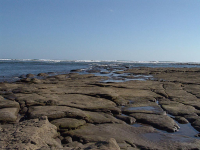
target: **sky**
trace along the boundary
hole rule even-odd
[[[200,62],[200,0],[0,0],[0,59],[53,59],[76,60],[121,60],[144,61],[168,61],[191,62]]]

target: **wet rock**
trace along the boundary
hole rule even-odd
[[[60,118],[62,119],[57,119],[50,122],[56,126],[58,127],[56,128],[65,129],[75,129],[79,127],[84,125],[85,123],[86,125],[86,121],[84,120],[69,118]]]
[[[186,124],[190,122],[186,119],[187,118],[182,117],[175,117],[175,120],[179,122],[177,123]]]
[[[117,115],[116,118],[117,118],[124,121],[129,124],[135,124],[133,123],[137,120],[135,118],[127,116],[121,115]]]
[[[135,118],[136,118],[137,122],[146,123],[144,124],[149,124],[156,128],[168,131],[169,132],[175,132],[180,128],[175,122],[173,119],[166,115],[158,115],[154,114],[138,113],[134,113],[129,115],[132,116]]]
[[[26,77],[28,78],[32,78],[36,75],[32,74],[27,74]]]
[[[113,73],[118,74],[124,74],[124,71],[116,71]]]
[[[45,73],[40,73],[36,76],[47,77],[49,75]]]
[[[74,69],[76,70],[72,70],[69,72],[81,72],[83,70],[79,69]]]
[[[18,81],[20,82],[26,82],[27,83],[31,81],[31,78],[23,78]]]
[[[20,75],[19,78],[26,78],[26,75]]]
[[[161,115],[166,114],[161,107],[154,102],[148,102],[144,103],[140,102],[140,103],[138,102],[136,103],[130,104],[125,106],[122,110],[123,110],[122,112],[126,114],[135,113],[146,113],[155,114],[159,114]]]
[[[43,117],[44,118],[38,119],[27,120],[14,125],[13,126],[5,125],[2,126],[2,131],[0,131],[0,138],[1,142],[0,147],[2,149],[61,149],[62,145],[58,142],[56,140],[58,134],[56,130],[56,126],[53,125],[49,123],[47,118]]]
[[[69,76],[70,79],[78,80],[82,79],[86,79],[86,80],[91,78],[96,76],[93,74],[85,74],[81,75],[77,73],[70,73]]]
[[[125,124],[104,124],[96,125],[88,124],[88,125],[76,130],[70,131],[68,131],[64,134],[69,135],[73,138],[74,137],[78,138],[82,141],[88,143],[87,141],[92,142],[104,141],[110,138],[114,138],[115,139],[117,143],[124,143],[126,140],[126,143],[137,146],[144,149],[173,149],[171,150],[180,149],[184,149],[200,148],[200,142],[197,140],[190,138],[177,135],[176,138],[180,138],[185,141],[183,143],[178,140],[174,140],[170,135],[167,135],[163,133],[157,132],[151,127],[133,127],[129,125]],[[146,134],[151,137],[151,138],[147,137]]]
[[[17,120],[17,116],[19,111],[19,108],[3,108],[1,109],[0,110],[0,122],[6,123],[7,122],[13,123],[14,122]]]
[[[100,74],[109,74],[111,72],[100,72]]]
[[[30,119],[29,123],[22,118],[18,124],[25,122],[20,126],[27,127],[27,123],[30,125],[35,123],[34,119],[45,120],[46,118],[39,118],[44,115],[48,115],[50,122],[57,122],[59,124],[60,140],[59,141],[56,134],[54,140],[60,145],[61,140],[66,149],[76,149],[95,148],[109,149],[109,143],[107,139],[114,138],[121,149],[198,149],[200,144],[200,140],[175,134],[159,132],[154,128],[170,131],[174,131],[178,128],[173,119],[165,115],[161,107],[177,117],[182,121],[188,120],[195,129],[200,130],[199,123],[200,106],[199,97],[199,80],[198,69],[146,68],[135,68],[121,72],[125,74],[121,76],[129,75],[132,79],[134,74],[150,74],[155,77],[157,77],[157,81],[153,80],[143,81],[132,81],[117,83],[100,83],[100,81],[108,78],[105,76],[95,76],[92,74],[81,75],[76,73],[72,73],[63,75],[51,76],[41,80],[29,79],[25,79],[24,82],[8,83],[0,83],[0,95],[0,100],[10,102],[7,104],[0,103],[1,110],[11,108],[19,108],[20,103],[20,114],[23,114],[25,119]],[[9,141],[18,140],[19,145],[24,142],[33,146],[41,145],[36,141],[27,139],[20,143],[19,139],[23,139],[23,134],[17,134],[22,128],[16,128],[17,122],[10,124],[2,125],[1,131],[9,133],[14,126],[15,132]],[[132,117],[137,118],[137,122],[142,122],[148,125],[132,126],[128,125],[123,121],[132,124]],[[122,105],[127,114],[131,114],[131,116],[120,117]],[[58,148],[53,148],[49,143],[44,146],[35,149],[60,149]],[[81,126],[77,125],[79,121],[85,122]],[[43,134],[47,134],[52,131],[44,130]],[[67,118],[71,121],[59,121]],[[17,149],[29,149],[27,148],[19,147]],[[0,145],[4,145],[1,140],[0,138]],[[111,70],[114,68],[104,67]],[[41,127],[38,122],[36,126]],[[74,124],[70,127],[70,123]],[[64,127],[60,127],[62,123]],[[12,146],[10,149],[14,149]]]
[[[88,70],[85,72],[92,73],[98,73],[102,70],[96,69],[90,69],[92,70]]]
[[[199,133],[194,136],[196,137],[200,137],[200,133]]]

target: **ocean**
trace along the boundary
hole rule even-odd
[[[130,61],[114,60],[110,61],[110,60],[105,61],[93,60],[76,60],[72,61],[62,60],[57,60],[37,59],[0,59],[0,82],[12,82],[20,79],[20,76],[24,76],[27,74],[32,74],[36,75],[40,73],[47,73],[50,75],[63,74],[70,73],[71,70],[74,70],[81,69],[80,73],[89,73],[93,72],[89,70],[98,70],[106,72],[112,69],[113,70],[122,70],[126,68],[143,67],[172,67],[181,68],[185,67],[189,68],[196,67],[200,67],[200,63],[190,62],[184,62],[152,61]]]

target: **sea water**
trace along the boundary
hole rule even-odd
[[[108,71],[104,69],[109,67],[116,70],[122,70],[126,68],[143,67],[174,67],[181,68],[186,67],[190,68],[195,67],[200,67],[200,63],[190,63],[186,62],[182,63],[178,62],[171,62],[149,61],[123,61],[115,60],[111,61],[109,60],[105,61],[93,60],[76,60],[72,61],[64,60],[58,60],[36,59],[0,59],[0,82],[6,82],[4,81],[10,82],[18,80],[21,75],[32,74],[36,75],[39,73],[46,73],[61,74],[65,74],[70,72],[71,70],[82,69],[83,71],[82,73],[87,72],[87,70],[92,70],[90,69],[96,68],[100,69],[102,71]]]

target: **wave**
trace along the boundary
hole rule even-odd
[[[2,61],[9,62],[7,61],[16,62],[60,62],[69,61],[67,60],[61,60],[47,59],[0,59],[0,61]]]
[[[65,62],[70,62],[74,63],[72,62],[79,63],[124,63],[141,64],[175,64],[192,65],[200,65],[200,62],[185,62],[169,61],[140,61],[124,60],[65,60],[49,59],[0,59],[0,62],[48,62],[46,63],[50,62],[54,63]]]

